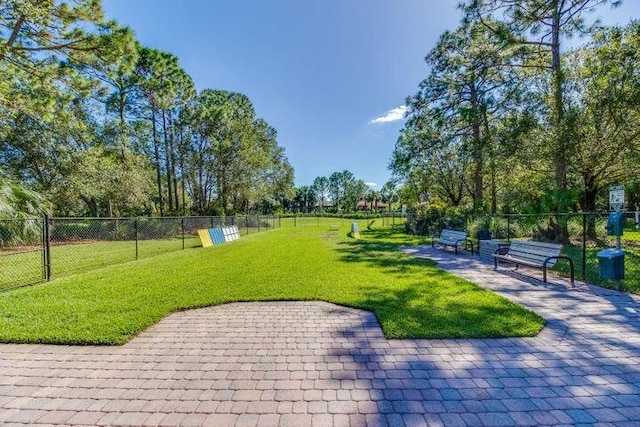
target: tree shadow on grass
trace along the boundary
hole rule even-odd
[[[439,268],[432,268],[436,265],[432,260],[406,255],[399,250],[410,243],[412,239],[398,239],[394,230],[375,230],[366,232],[363,239],[338,243],[337,251],[341,254],[340,260],[349,263],[360,263],[382,270],[388,278],[384,283],[363,283],[359,285],[360,300],[354,305],[375,312],[388,338],[442,338],[532,336],[537,334],[545,324],[540,317],[505,299],[457,277]],[[407,277],[415,277],[415,280],[407,281]]]
[[[407,287],[393,289],[362,285],[362,299],[355,305],[374,312],[379,320],[386,337],[392,339],[421,338],[482,338],[528,336],[534,336],[544,327],[544,322],[539,316],[517,305],[468,283],[461,285],[438,282],[428,283],[417,282]]]
[[[363,232],[363,240],[354,240],[342,241],[338,243],[337,252],[341,254],[340,260],[345,262],[356,263],[364,263],[373,266],[382,268],[389,272],[402,273],[406,273],[413,267],[436,266],[434,261],[424,258],[412,257],[401,253],[400,249],[408,244],[416,243],[409,240],[402,241],[394,240],[394,236],[398,235],[397,230],[390,229],[374,230]]]

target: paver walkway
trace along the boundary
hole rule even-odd
[[[511,273],[497,273],[468,256],[454,257],[443,251],[422,247],[406,250],[418,256],[430,256],[446,269],[495,290],[535,310],[550,322],[537,338],[474,340],[385,340],[374,314],[321,302],[238,303],[172,314],[123,347],[77,347],[38,345],[0,345],[0,424],[210,425],[214,426],[275,425],[363,426],[368,425],[523,425],[582,424],[640,425],[640,304],[636,297],[580,285],[530,283]]]

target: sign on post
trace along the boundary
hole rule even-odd
[[[609,192],[609,210],[614,211],[623,210],[625,197],[624,192],[624,186],[611,186]]]

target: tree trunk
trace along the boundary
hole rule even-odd
[[[474,177],[473,200],[474,208],[478,208],[482,206],[483,202],[483,193],[484,189],[483,176],[483,153],[480,127],[481,127],[479,110],[477,89],[472,82],[471,89],[471,110],[473,111],[472,126],[472,137],[474,169]]]
[[[98,217],[98,209],[96,199],[93,197],[91,197],[80,195],[79,196],[87,206],[90,212],[90,216],[93,217]]]
[[[496,175],[496,171],[495,164],[492,160],[491,169],[491,213],[496,215],[497,211],[497,194]]]
[[[173,194],[172,181],[171,164],[169,140],[167,125],[166,115],[164,110],[162,110],[162,120],[164,141],[165,159],[165,166],[167,186],[167,197],[169,212],[173,211],[174,204],[173,203]]]
[[[567,133],[565,127],[563,84],[564,78],[561,65],[560,46],[560,21],[561,21],[559,0],[554,0],[553,5],[552,34],[552,67],[553,107],[554,111],[552,117],[554,122],[555,132],[555,169],[556,187],[560,194],[560,200],[556,207],[556,212],[566,212],[568,209],[566,197],[568,193],[567,169],[568,165],[567,158]],[[559,241],[565,241],[568,239],[568,226],[567,221],[559,221]]]
[[[594,178],[589,172],[585,172],[583,176],[584,184],[584,212],[596,212],[596,199],[598,191],[599,190]],[[587,238],[595,240],[597,239],[596,226],[596,219],[595,215],[587,215],[587,227],[586,234]]]
[[[558,0],[554,0],[553,5],[554,10],[552,26],[552,41],[551,45],[552,59],[551,67],[552,75],[553,105],[553,113],[552,118],[554,123],[555,133],[555,174],[557,190],[565,194],[568,188],[567,173],[567,163],[566,136],[564,118],[564,109],[563,84],[564,78],[561,66],[560,43],[560,13]],[[561,211],[565,206],[556,207]]]
[[[119,88],[119,118],[121,154],[122,155],[122,159],[126,159],[127,145],[127,138],[125,133],[126,129],[125,105],[126,101],[126,94],[122,88]]]
[[[169,147],[170,153],[172,174],[173,178],[174,202],[174,212],[179,212],[178,182],[177,172],[176,169],[177,165],[176,154],[176,131],[171,110],[170,109],[168,118],[169,126],[169,133],[170,137],[169,142]]]
[[[158,193],[159,207],[160,217],[164,216],[164,203],[162,191],[162,176],[161,171],[160,160],[159,145],[157,135],[156,116],[156,112],[154,108],[152,108],[152,130],[153,138],[154,154],[156,171],[157,187]]]

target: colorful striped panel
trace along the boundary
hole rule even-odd
[[[222,230],[221,228],[217,228],[216,231],[216,240],[217,238],[216,244],[220,244],[225,243],[224,235]]]
[[[198,234],[200,237],[203,247],[209,247],[220,244],[236,240],[240,237],[239,231],[237,226],[228,226],[226,227],[222,227],[198,230]]]
[[[209,233],[209,230],[205,229],[199,229],[197,231],[201,241],[202,247],[205,247],[204,248],[213,246],[213,241],[212,243],[211,237]]]
[[[211,238],[213,244],[215,245],[219,242],[217,242],[216,233],[216,229],[214,228],[210,228],[209,231]]]

